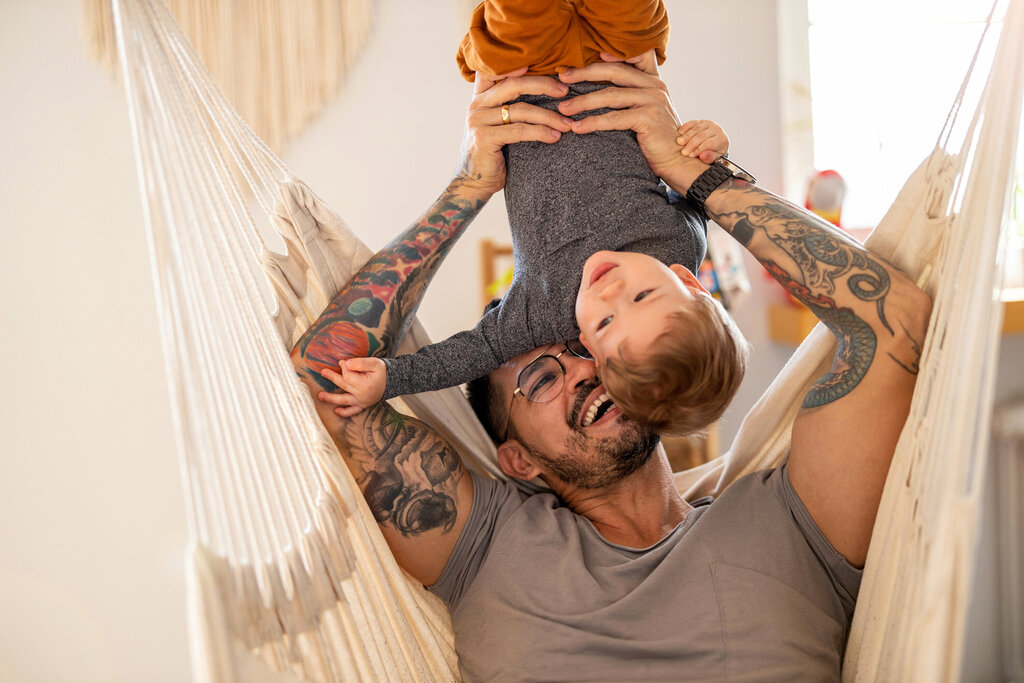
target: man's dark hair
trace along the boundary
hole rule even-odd
[[[498,435],[496,431],[501,421],[501,398],[498,394],[498,387],[491,381],[489,373],[470,381],[466,384],[465,393],[474,412],[495,444],[501,444],[504,435]],[[494,298],[486,306],[482,314],[485,315],[501,303],[501,298]]]

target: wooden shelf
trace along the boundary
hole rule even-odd
[[[800,344],[818,322],[814,315],[804,306],[797,304],[770,303],[768,309],[769,336],[774,341],[795,346]],[[1003,335],[1024,333],[1024,288],[1005,290],[1003,294],[1004,312],[1002,331]]]
[[[1024,288],[1005,289],[1002,297],[1004,304],[1003,334],[1024,333]]]
[[[804,340],[818,322],[817,318],[804,306],[796,304],[783,304],[771,303],[768,309],[769,336],[772,340],[796,346]]]

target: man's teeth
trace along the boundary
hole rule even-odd
[[[602,393],[590,407],[584,417],[582,424],[583,427],[590,426],[594,421],[601,407],[611,399],[607,393]]]

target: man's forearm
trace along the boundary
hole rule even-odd
[[[370,259],[340,291],[292,350],[293,361],[301,375],[311,379],[326,390],[334,390],[335,386],[319,374],[326,367],[336,368],[341,359],[360,356],[378,356],[390,354],[411,323],[427,286],[445,256],[487,200],[486,196],[466,186],[457,178],[419,220]]]
[[[837,355],[833,370],[819,380],[805,398],[804,407],[824,405],[845,396],[859,384],[880,351],[905,372],[916,374],[928,315],[927,297],[899,270],[873,254],[833,226],[767,191],[732,178],[710,195],[705,205],[709,216],[749,250],[780,284],[825,323],[837,338]]]
[[[930,299],[898,270],[871,254],[830,225],[762,189],[732,178],[712,192],[704,202],[708,215],[740,241],[783,286],[827,324],[837,338],[838,348],[832,370],[815,385],[803,404],[808,407],[822,406],[849,394],[876,364],[875,358],[890,357],[901,372],[915,374],[930,310]],[[583,68],[570,70],[561,76],[564,81],[609,80],[619,86],[577,96],[559,106],[566,116],[610,106],[615,112],[590,116],[572,125],[578,135],[603,130],[633,130],[651,168],[674,190],[685,196],[692,183],[709,167],[698,160],[682,156],[678,138],[678,119],[664,84],[656,75],[621,64],[595,63]]]

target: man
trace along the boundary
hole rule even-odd
[[[418,223],[381,252],[346,287],[292,353],[297,369],[316,397],[321,416],[342,452],[400,564],[449,604],[465,679],[836,679],[884,478],[909,405],[931,302],[907,277],[827,225],[753,185],[751,179],[728,165],[709,166],[680,154],[676,138],[679,122],[652,62],[637,66],[604,62],[564,73],[562,81],[611,81],[615,86],[567,100],[559,107],[565,116],[609,106],[617,111],[569,124],[557,114],[518,103],[514,125],[503,125],[500,106],[524,93],[564,96],[566,87],[554,79],[516,75],[497,82],[479,78],[469,113],[462,168],[447,190]],[[497,453],[504,472],[523,480],[541,476],[555,492],[524,498],[510,485],[469,475],[453,452],[430,428],[381,404],[346,420],[329,402],[336,362],[343,357],[386,353],[404,330],[433,271],[478,210],[505,182],[500,146],[523,140],[555,141],[570,130],[579,135],[607,129],[633,129],[652,169],[674,189],[699,204],[832,329],[839,341],[833,367],[809,391],[795,425],[787,466],[743,478],[712,503],[683,501],[672,485],[671,471],[657,440],[608,403],[592,362],[569,354],[561,343],[522,355],[491,375],[479,404],[483,418],[501,439]],[[550,401],[532,401],[516,390],[540,367],[560,386]]]

